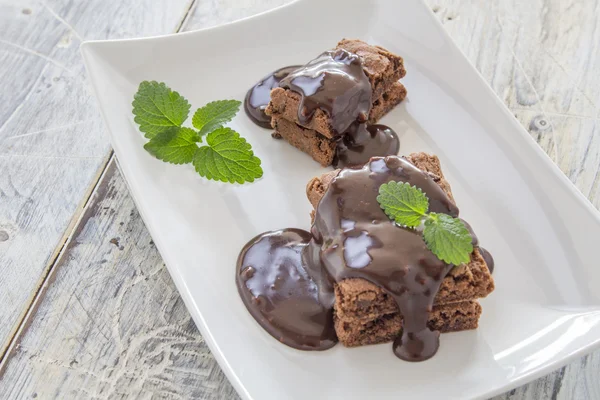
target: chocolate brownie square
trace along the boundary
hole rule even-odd
[[[402,325],[402,316],[398,313],[389,313],[376,316],[370,319],[343,319],[337,313],[334,317],[334,326],[339,340],[345,347],[354,347],[371,344],[378,344],[393,341],[401,331]],[[439,331],[443,333],[474,329],[478,328],[478,322],[482,309],[477,301],[465,301],[441,305],[434,305],[433,309],[429,316],[428,325],[430,329]]]
[[[369,45],[359,40],[349,40],[343,39],[336,48],[341,48],[356,54],[362,59],[363,69],[371,85],[373,103],[377,102],[384,94],[392,89],[394,93],[403,92],[394,96],[400,98],[395,104],[406,96],[406,90],[403,85],[398,86],[397,81],[406,74],[402,58],[389,52],[381,47]],[[301,95],[289,89],[280,87],[271,90],[271,101],[264,112],[273,118],[279,116],[302,126],[307,129],[311,129],[328,138],[335,138],[338,134],[333,131],[329,114],[318,108],[308,123],[301,124],[297,114],[300,105]],[[373,114],[373,107],[369,116],[369,121],[380,119]],[[394,106],[394,104],[385,111],[382,115]],[[388,104],[392,102],[383,100]]]
[[[340,281],[335,288],[336,299],[334,308],[336,319],[336,330],[341,343],[348,346],[377,343],[391,340],[395,335],[391,334],[395,328],[398,333],[401,326],[401,316],[394,300],[380,287],[364,279],[353,278]],[[494,283],[485,261],[476,247],[468,264],[454,267],[444,279],[434,302],[434,310],[445,310],[443,314],[431,314],[437,316],[431,326],[438,327],[443,331],[450,331],[476,328],[478,319],[481,311],[475,299],[484,297],[494,290]],[[451,187],[444,177],[438,157],[424,153],[414,153],[405,158],[418,168],[428,173],[453,201]],[[312,179],[307,186],[307,195],[314,209],[339,171],[337,170]],[[452,314],[458,319],[453,321]],[[474,303],[467,307],[466,303]],[[371,332],[374,336],[368,337]]]

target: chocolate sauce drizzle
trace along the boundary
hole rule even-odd
[[[354,123],[346,133],[337,143],[337,148],[335,157],[333,163],[334,167],[339,168],[350,166],[362,165],[368,162],[370,158],[376,155],[379,156],[394,155],[398,153],[400,147],[400,143],[397,134],[388,126],[377,124],[370,125],[362,123]]]
[[[288,66],[279,69],[264,77],[247,92],[244,103],[244,108],[249,118],[258,125],[265,128],[271,128],[271,117],[265,114],[265,110],[269,103],[271,90],[279,86],[280,81],[289,75],[293,71],[300,67],[298,66]]]
[[[288,88],[302,95],[298,114],[298,118],[301,124],[307,124],[312,118],[317,108],[324,111],[329,115],[334,132],[338,135],[344,134],[354,122],[367,122],[372,102],[372,89],[369,81],[363,70],[362,62],[359,56],[342,49],[338,49],[325,52],[302,67],[292,72],[280,82],[280,87]]]
[[[403,331],[393,344],[394,353],[400,358],[409,361],[423,361],[434,355],[439,346],[439,332],[430,330],[427,323],[435,297],[444,278],[453,266],[442,262],[427,248],[419,231],[398,226],[385,215],[376,199],[380,185],[390,181],[405,182],[420,188],[429,198],[430,211],[458,216],[459,210],[430,176],[402,158],[391,156],[383,158],[374,158],[362,167],[343,169],[332,182],[318,205],[311,233],[296,229],[289,229],[262,234],[250,241],[243,249],[238,260],[237,279],[238,289],[248,310],[269,333],[283,343],[302,350],[322,350],[333,346],[336,342],[332,316],[334,283],[349,278],[363,278],[381,287],[394,298],[403,317]],[[472,233],[474,245],[478,246],[478,238]],[[479,248],[485,260],[488,252]],[[488,264],[491,272],[494,261]]]
[[[439,345],[439,332],[431,331],[426,324],[436,295],[443,279],[452,267],[438,259],[426,246],[420,232],[398,226],[386,216],[376,199],[380,185],[390,181],[405,182],[420,188],[429,198],[431,212],[444,213],[458,217],[458,209],[430,176],[401,157],[372,158],[363,168],[342,170],[332,183],[317,207],[313,231],[314,237],[309,246],[320,247],[319,258],[309,261],[315,264],[321,264],[333,281],[337,282],[349,278],[363,278],[383,288],[394,298],[403,316],[403,332],[394,342],[394,351],[397,356],[407,361],[418,361],[427,359],[435,353]]]
[[[393,345],[394,352],[399,358],[409,361],[423,361],[434,355],[439,346],[439,332],[430,330],[427,324],[434,300],[444,278],[453,266],[438,259],[427,247],[419,231],[398,226],[386,216],[376,199],[380,185],[391,181],[406,182],[421,189],[429,199],[429,211],[458,217],[459,210],[429,174],[420,170],[405,159],[395,156],[399,150],[399,139],[392,129],[383,125],[367,125],[367,121],[372,102],[372,90],[359,56],[343,50],[327,51],[302,67],[286,67],[264,78],[247,93],[245,105],[246,111],[252,120],[262,126],[268,127],[271,119],[263,113],[270,99],[270,90],[278,85],[298,92],[301,96],[298,118],[301,124],[307,124],[318,108],[327,113],[337,140],[336,167],[345,167],[332,182],[317,207],[311,233],[296,228],[264,233],[251,240],[243,249],[238,259],[236,282],[241,298],[251,314],[267,332],[286,345],[303,350],[326,350],[337,342],[333,321],[334,284],[348,278],[363,278],[383,288],[396,302],[403,317],[403,328]],[[488,251],[479,248],[491,272],[493,268],[493,259]],[[473,237],[473,245],[478,246],[478,240],[470,226],[466,224]]]
[[[262,127],[270,128],[270,117],[264,113],[270,99],[270,91],[278,86],[290,89],[302,95],[298,112],[298,120],[301,125],[308,125],[317,109],[324,111],[329,117],[337,141],[334,167],[341,167],[364,164],[373,156],[396,155],[400,145],[398,135],[390,128],[384,125],[370,125],[366,123],[372,104],[372,87],[364,71],[360,57],[343,49],[338,49],[325,52],[302,67],[295,66],[282,68],[265,77],[248,91],[244,104],[246,112],[253,122]]]

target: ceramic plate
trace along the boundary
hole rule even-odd
[[[535,143],[450,40],[426,6],[418,0],[300,0],[267,13],[219,27],[183,34],[147,39],[85,43],[82,52],[123,173],[139,209],[190,312],[217,360],[243,399],[323,398],[332,399],[398,398],[423,399],[442,394],[444,398],[478,398],[496,395],[551,371],[600,345],[600,270],[597,258],[600,216]],[[283,141],[272,140],[269,131],[257,127],[241,112],[230,125],[248,139],[263,162],[264,177],[253,184],[229,185],[204,180],[189,166],[173,166],[154,159],[141,148],[145,142],[131,115],[131,100],[141,80],[162,80],[197,107],[215,99],[234,98],[242,100],[247,89],[262,76],[281,66],[304,63],[344,38],[359,38],[402,55],[406,60],[408,98],[382,120],[401,136],[401,154],[424,150],[439,155],[463,217],[474,226],[481,242],[496,258],[496,291],[481,302],[483,309],[479,330],[442,335],[438,355],[422,363],[406,363],[393,356],[390,344],[349,349],[339,346],[324,352],[301,352],[280,344],[259,327],[240,301],[234,281],[236,257],[243,244],[260,232],[287,227],[309,228],[309,204],[305,197],[305,185],[310,178],[327,171]]]

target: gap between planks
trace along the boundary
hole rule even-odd
[[[28,301],[28,305],[19,316],[18,320],[10,334],[6,346],[0,349],[0,377],[2,376],[12,354],[18,345],[18,340],[27,331],[30,321],[53,279],[57,268],[61,263],[62,257],[76,235],[84,223],[84,219],[90,206],[94,202],[96,194],[101,193],[102,184],[107,183],[117,166],[115,152],[111,149],[106,156],[102,165],[99,169],[73,216],[70,223],[51,256],[37,284]],[[184,29],[199,0],[189,0],[181,19],[177,24],[174,33],[179,33]]]

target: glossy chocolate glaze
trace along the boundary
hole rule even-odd
[[[419,231],[399,227],[386,216],[376,199],[380,185],[390,181],[407,182],[420,188],[430,199],[430,211],[458,216],[458,209],[430,176],[404,159],[397,157],[374,158],[363,167],[343,169],[333,181],[317,207],[312,239],[306,252],[320,255],[310,260],[313,265],[321,264],[332,280],[338,282],[347,278],[363,278],[383,288],[394,298],[403,316],[403,332],[395,341],[393,346],[396,356],[409,361],[420,361],[430,358],[436,351],[439,345],[439,332],[429,330],[427,323],[434,299],[444,278],[452,267],[438,259],[426,246]]]
[[[468,222],[462,219],[461,220],[465,225],[469,232],[472,238],[472,242],[473,246],[478,248],[479,252],[486,263],[488,269],[491,275],[493,273],[495,264],[492,256],[490,252],[486,249],[479,246],[479,240],[477,236]]]
[[[333,325],[333,297],[325,298],[325,303],[320,301],[319,288],[304,266],[303,253],[312,237],[308,232],[298,229],[287,229],[278,231],[264,233],[254,238],[247,244],[239,255],[236,276],[236,283],[241,297],[249,312],[267,332],[284,344],[302,350],[324,350],[336,345],[337,339]],[[320,271],[313,271],[318,279]]]
[[[329,115],[333,131],[339,135],[345,133],[353,123],[367,121],[372,102],[372,90],[369,80],[364,72],[361,60],[359,56],[342,49],[338,49],[325,52],[300,68],[292,72],[280,82],[280,87],[288,88],[300,94],[301,100],[298,112],[298,118],[301,124],[307,124],[313,116],[318,107]]]
[[[244,103],[244,108],[249,118],[258,125],[265,128],[271,128],[271,117],[265,114],[265,110],[270,101],[270,93],[273,88],[278,87],[281,80],[289,75],[289,73],[300,67],[298,66],[288,66],[277,70],[268,75],[263,78],[247,92]]]
[[[487,249],[480,247],[479,246],[479,251],[485,261],[489,271],[491,275],[492,274],[494,270],[495,264],[494,260],[491,254]]]
[[[337,144],[336,156],[333,162],[334,167],[339,168],[350,166],[362,165],[368,162],[371,157],[378,156],[396,155],[399,151],[400,143],[398,136],[392,129],[387,126],[378,124],[371,125],[354,123]]]
[[[301,124],[308,124],[313,117],[317,107],[329,114],[332,128],[336,134],[337,144],[334,166],[341,167],[364,164],[373,156],[384,156],[397,154],[399,150],[399,140],[395,132],[387,126],[366,124],[372,104],[372,89],[369,81],[364,72],[360,57],[343,49],[339,49],[325,52],[315,59],[303,66],[294,66],[282,68],[266,76],[248,91],[244,103],[245,110],[250,119],[258,125],[267,128],[271,128],[271,118],[264,111],[269,103],[271,90],[278,86],[288,88],[300,94],[301,100],[298,112],[298,118]]]

